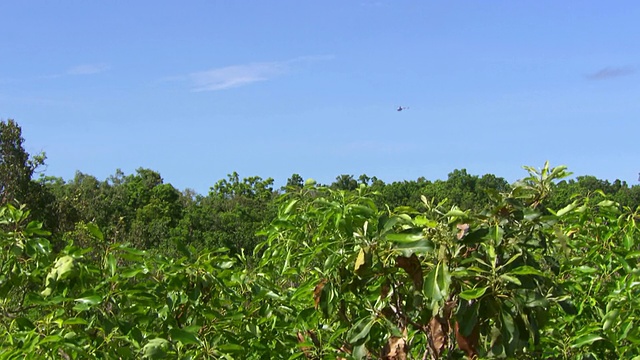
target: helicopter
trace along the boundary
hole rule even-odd
[[[398,113],[399,112],[410,108],[408,107],[399,106],[397,109]]]

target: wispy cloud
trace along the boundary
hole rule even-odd
[[[307,56],[278,62],[264,62],[234,65],[206,70],[189,74],[186,77],[192,83],[192,90],[197,92],[206,91],[215,91],[228,89],[242,86],[257,82],[269,80],[275,78],[291,71],[295,65],[302,63],[315,61],[326,60],[333,58],[332,56]],[[184,77],[172,78],[175,79],[183,79]]]
[[[586,78],[590,80],[602,80],[617,77],[625,76],[633,74],[636,71],[630,67],[606,67],[596,72],[586,75]]]
[[[70,68],[66,71],[66,75],[89,75],[104,72],[110,69],[110,65],[102,63],[96,64],[84,64],[76,66]]]

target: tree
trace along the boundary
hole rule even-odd
[[[285,186],[282,190],[293,189],[299,189],[303,187],[304,185],[304,180],[299,174],[295,173],[287,180],[287,182]]]
[[[20,127],[14,120],[10,119],[5,122],[0,120],[0,206],[15,201],[23,203],[28,201],[31,179],[35,169],[44,163],[45,158],[44,154],[40,154],[31,159],[29,155],[25,150],[22,145],[24,141]]]
[[[354,179],[353,175],[348,175],[344,174],[337,177],[336,178],[335,182],[331,184],[331,188],[341,190],[355,190],[358,186],[358,181]]]

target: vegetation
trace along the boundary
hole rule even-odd
[[[417,180],[386,184],[375,177],[342,175],[325,187],[294,173],[283,189],[273,189],[273,179],[241,178],[235,173],[216,183],[206,196],[176,189],[150,169],[139,169],[133,176],[117,172],[105,182],[79,172],[72,181],[45,177],[32,179],[34,170],[45,161],[43,155],[32,158],[23,150],[20,128],[14,121],[0,122],[1,173],[0,196],[0,359],[29,358],[158,358],[407,359],[512,358],[523,359],[640,359],[640,228],[640,187],[588,177],[571,178],[565,167],[525,168],[528,176],[512,185],[493,175],[475,176],[455,169],[446,181]]]

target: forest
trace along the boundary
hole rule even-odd
[[[0,123],[0,359],[158,358],[187,359],[475,359],[506,358],[529,359],[640,359],[640,186],[588,176],[573,177],[567,166],[524,167],[522,180],[511,183],[495,174],[474,175],[456,168],[443,180],[416,179],[387,183],[371,175],[340,174],[331,184],[321,184],[293,173],[284,187],[275,188],[274,179],[232,173],[212,185],[206,195],[175,188],[153,169],[139,168],[133,175],[117,171],[105,180],[78,171],[70,180],[40,174],[47,156],[25,152],[21,127],[12,119]]]

